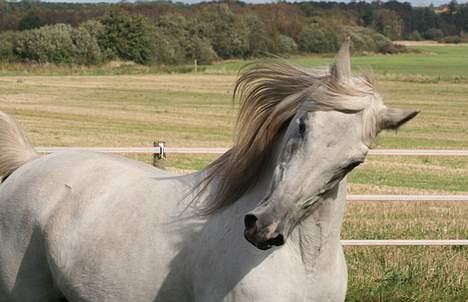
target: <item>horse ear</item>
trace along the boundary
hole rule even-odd
[[[380,115],[379,122],[379,129],[382,130],[387,129],[391,129],[395,130],[416,116],[420,111],[410,110],[406,110],[395,108],[384,108]]]
[[[346,81],[351,78],[351,70],[350,47],[350,38],[348,37],[342,45],[335,58],[335,63],[331,67],[331,73],[334,78],[338,81]]]

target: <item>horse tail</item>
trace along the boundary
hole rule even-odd
[[[39,157],[27,138],[24,131],[12,116],[0,111],[0,178],[2,182],[4,180],[17,169],[34,158]]]

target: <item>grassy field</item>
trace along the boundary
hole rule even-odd
[[[21,72],[10,66],[0,70],[0,109],[15,115],[25,127],[35,146],[151,146],[154,140],[166,140],[169,147],[227,147],[231,144],[236,110],[231,98],[235,70],[245,62],[233,61],[206,67],[206,72],[195,74],[149,74],[154,70],[131,66],[115,69],[84,69],[68,70],[62,67],[50,67],[50,71],[36,67]],[[360,56],[352,60],[362,69],[374,68],[387,104],[407,108],[420,109],[422,113],[397,133],[384,133],[377,142],[376,148],[468,148],[468,46],[427,46],[421,48],[421,52],[395,56]],[[362,248],[346,248],[350,276],[348,301],[468,301],[468,248],[394,247]],[[349,203],[343,231],[344,239],[468,239],[468,205],[464,203],[400,203]],[[355,170],[349,177],[349,193],[425,194],[436,193],[468,193],[468,158],[430,157],[381,157],[371,156],[363,166]],[[216,157],[212,155],[169,155],[169,160],[163,163],[170,169],[180,172],[200,169]],[[293,57],[292,61],[309,66],[321,65],[332,60],[327,57]],[[135,158],[149,162],[151,155],[141,155]]]
[[[349,282],[348,301],[452,301],[463,302],[468,300],[468,282],[466,274],[468,270],[468,249],[459,247],[346,247],[345,252],[348,265]],[[343,238],[390,239],[406,239],[410,238],[425,239],[467,238],[468,234],[466,224],[468,213],[468,205],[455,206],[451,202],[436,203],[402,202],[398,203],[358,202],[349,204],[347,211],[343,231]]]
[[[468,44],[464,44],[453,46],[427,46],[409,47],[409,49],[418,51],[399,55],[359,55],[353,57],[353,65],[356,70],[374,70],[382,79],[402,79],[407,78],[419,81],[423,80],[426,81],[449,80],[453,81],[460,80],[468,80]],[[327,57],[319,56],[294,56],[288,59],[288,60],[301,65],[311,67],[332,63],[334,54]],[[246,62],[241,60],[230,60],[230,61],[217,64],[206,67],[208,72],[217,73],[236,73]]]

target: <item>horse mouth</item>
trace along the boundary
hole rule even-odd
[[[261,241],[255,240],[252,237],[250,232],[244,231],[244,236],[247,241],[257,248],[261,250],[266,250],[270,249],[274,246],[281,246],[285,244],[284,236],[281,234],[276,235],[276,236],[265,241]]]

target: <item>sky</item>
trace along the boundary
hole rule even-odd
[[[447,3],[451,0],[407,0],[404,2],[410,2],[414,6],[426,6],[432,4],[436,6],[442,4]],[[114,3],[120,2],[120,0],[40,0],[43,2],[57,2],[80,3],[97,3],[101,2]],[[274,2],[267,0],[243,0],[244,2],[251,3],[263,3]],[[177,2],[192,3],[202,2],[202,0],[173,0],[173,2]],[[330,0],[328,1],[345,2],[350,2],[350,0]],[[468,2],[468,0],[458,0],[457,3],[464,3]],[[135,2],[131,0],[127,0],[127,2]],[[303,1],[299,0],[297,1]]]

